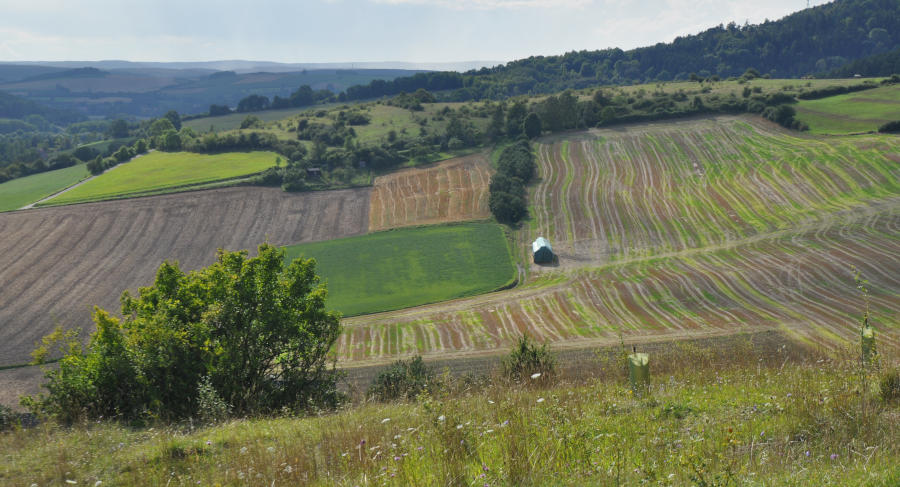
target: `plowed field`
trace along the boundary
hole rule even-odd
[[[451,160],[427,167],[406,169],[376,178],[371,198],[371,207],[369,215],[369,231],[376,231],[403,226],[440,223],[489,218],[488,189],[490,178],[490,165],[486,157],[480,154]]]
[[[338,347],[339,358],[346,363],[371,363],[417,352],[435,357],[460,356],[508,349],[521,333],[552,343],[555,348],[580,347],[618,342],[620,335],[627,339],[718,335],[762,328],[777,328],[807,343],[826,343],[837,337],[853,339],[864,302],[855,287],[850,266],[856,266],[869,281],[871,304],[883,346],[900,346],[900,197],[833,217],[831,222],[783,231],[701,250],[691,249],[649,258],[637,258],[591,269],[543,275],[529,285],[509,291],[397,312],[348,319]]]
[[[178,260],[186,270],[201,267],[214,261],[216,249],[253,249],[267,239],[271,244],[282,245],[364,234],[368,226],[369,189],[292,194],[275,189],[253,188],[230,188],[120,201],[14,212],[0,214],[0,338],[0,366],[26,362],[36,340],[51,330],[56,322],[70,327],[87,325],[91,329],[90,310],[94,304],[118,312],[118,299],[122,291],[150,283],[160,263],[165,259]]]
[[[900,138],[879,136],[821,139],[796,137],[751,119],[721,118],[711,120],[639,125],[613,130],[600,130],[580,137],[554,140],[537,145],[540,180],[531,198],[533,222],[527,240],[542,235],[550,239],[563,267],[604,264],[613,260],[711,246],[820,221],[832,212],[853,208],[866,202],[900,194]]]

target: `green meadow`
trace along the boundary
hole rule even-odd
[[[503,232],[499,225],[488,223],[469,223],[465,224],[407,228],[336,240],[288,246],[286,258],[311,257],[317,260],[317,272],[327,282],[329,291],[328,307],[349,316],[403,308],[492,291],[511,282],[515,273]]]
[[[797,106],[797,118],[809,125],[811,134],[842,134],[875,131],[881,125],[889,121],[900,120],[900,86],[893,85],[879,88],[814,100],[803,100]]]
[[[10,211],[18,209],[64,189],[90,176],[84,163],[66,168],[37,174],[21,178],[14,179],[0,184],[0,211]]]
[[[174,153],[153,152],[119,165],[78,187],[47,202],[48,205],[58,205],[160,193],[179,188],[232,179],[257,173],[275,165],[277,154],[269,152],[228,153],[209,155],[182,152]]]

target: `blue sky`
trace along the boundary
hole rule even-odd
[[[619,47],[627,49],[671,40],[720,23],[773,20],[806,7],[806,0],[650,0],[646,1],[598,0],[296,0],[288,2],[260,0],[228,1],[191,0],[113,1],[89,0],[0,0],[0,61],[35,60],[47,61],[119,59],[137,61],[194,61],[236,59],[300,62],[402,61],[415,62],[445,62],[479,60],[506,61],[534,55],[559,54],[568,51]]]

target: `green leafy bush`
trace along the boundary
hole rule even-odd
[[[148,417],[176,419],[230,409],[237,415],[257,414],[290,408],[333,407],[338,401],[335,369],[327,367],[328,353],[340,333],[339,314],[325,311],[326,290],[315,273],[315,261],[296,259],[285,268],[284,250],[265,244],[259,246],[257,257],[249,258],[247,251],[231,252],[219,251],[216,262],[210,267],[185,274],[176,264],[165,262],[160,266],[153,286],[141,288],[137,298],[125,292],[122,297],[122,321],[95,307],[94,319],[97,329],[84,349],[76,338],[67,337],[69,344],[56,370],[46,371],[48,395],[26,399],[26,404],[35,412],[50,414],[67,423],[81,418],[114,417],[139,420]]]
[[[400,360],[395,362],[377,376],[370,386],[366,396],[378,401],[387,401],[414,398],[435,382],[435,375],[432,369],[427,366],[420,356],[416,356],[408,361]]]
[[[513,380],[523,380],[537,374],[541,374],[540,378],[545,378],[553,374],[555,367],[555,360],[546,343],[539,346],[526,335],[522,335],[508,356],[502,361],[502,371],[504,376]]]

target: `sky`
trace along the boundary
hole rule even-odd
[[[759,23],[767,19],[774,20],[806,7],[806,0],[497,0],[297,0],[290,1],[236,0],[0,0],[0,61],[93,61],[100,60],[161,61],[258,60],[299,63],[385,61],[421,62],[508,61],[535,55],[553,55],[575,50],[591,50],[615,47],[626,49],[672,41],[676,36],[691,34],[722,23]],[[813,0],[811,6],[827,2]]]

